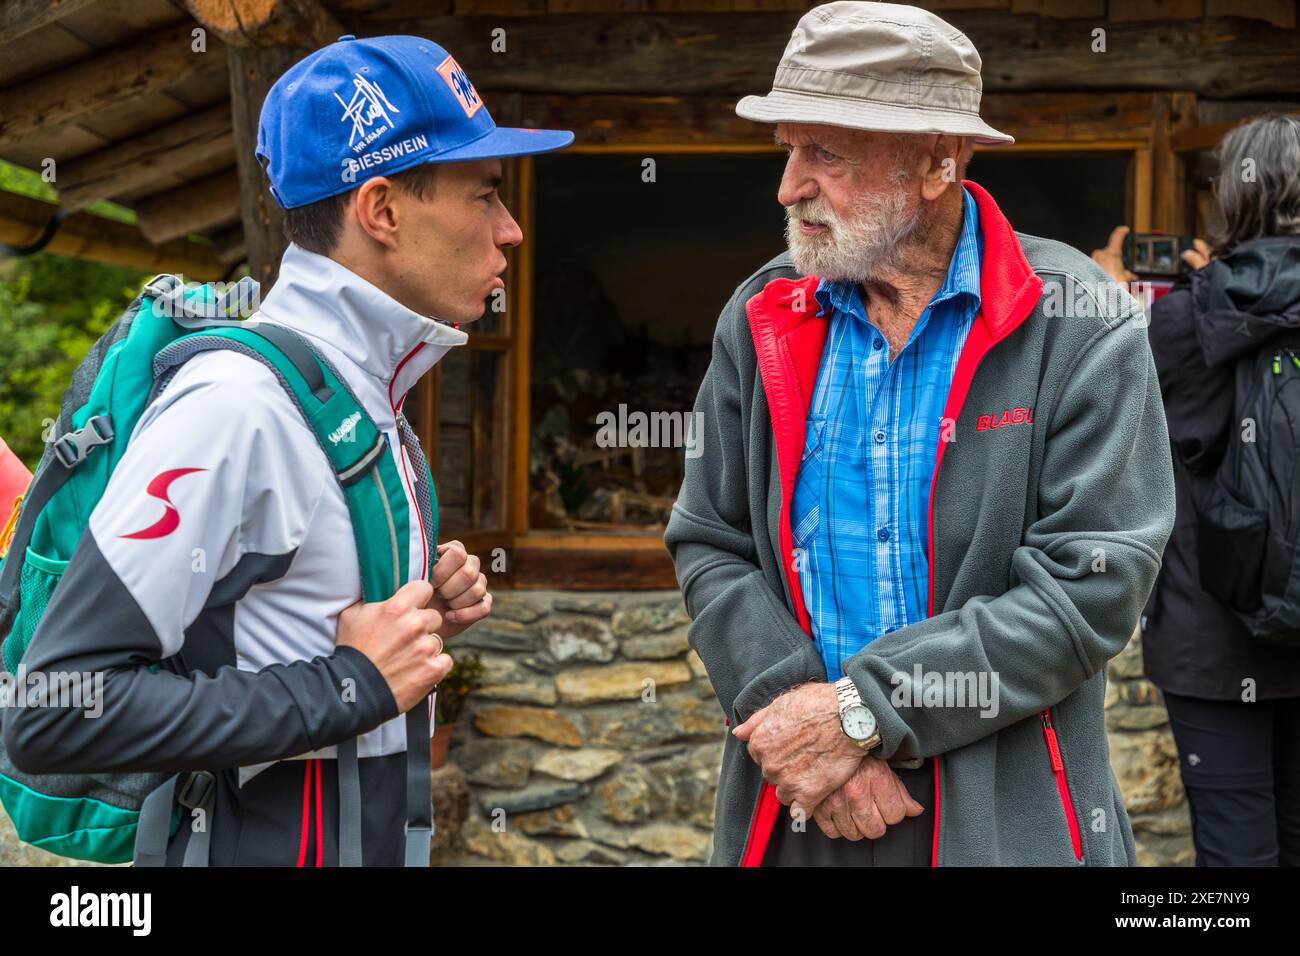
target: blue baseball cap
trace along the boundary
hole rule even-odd
[[[498,127],[463,69],[442,46],[415,36],[395,36],[361,39],[348,35],[301,60],[280,77],[268,93],[260,115],[256,154],[266,169],[273,196],[282,208],[296,208],[348,191],[371,177],[396,173],[421,164],[500,158],[542,153],[563,148],[575,139],[571,131]]]

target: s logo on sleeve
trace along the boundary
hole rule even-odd
[[[178,510],[168,497],[168,489],[173,481],[188,474],[208,470],[203,468],[178,468],[164,471],[155,476],[146,487],[146,494],[163,502],[166,510],[156,522],[140,530],[119,536],[123,538],[141,540],[160,538],[172,533],[180,524],[180,516]]]

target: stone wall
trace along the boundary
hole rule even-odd
[[[439,864],[649,864],[704,863],[710,852],[713,808],[725,723],[701,663],[686,641],[688,621],[678,592],[582,593],[517,591],[495,593],[493,616],[453,641],[453,653],[479,652],[485,665],[484,681],[458,722],[449,759],[462,769],[472,792],[469,813],[457,836],[433,856]]]
[[[485,665],[484,685],[474,695],[457,725],[450,758],[470,784],[467,816],[439,817],[440,835],[433,861],[440,865],[531,864],[701,864],[707,860],[725,720],[700,661],[686,641],[687,617],[676,591],[578,593],[546,591],[496,591],[493,616],[453,641],[453,651],[479,653]],[[1188,823],[1174,746],[1157,689],[1143,678],[1138,638],[1112,662],[1106,706],[1112,761],[1132,818],[1141,865],[1186,865],[1192,862]]]
[[[1134,832],[1139,866],[1169,866],[1192,865],[1195,860],[1185,796],[1180,777],[1178,756],[1159,689],[1143,677],[1140,635],[1135,634],[1127,647],[1110,662],[1105,706],[1112,767],[1123,794]]]

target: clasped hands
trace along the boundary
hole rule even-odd
[[[809,683],[790,690],[732,730],[733,735],[747,743],[750,756],[761,766],[764,778],[775,787],[778,799],[790,808],[791,817],[811,815],[824,834],[853,841],[880,838],[888,826],[923,813],[924,807],[916,802],[884,759],[870,756],[847,737],[840,724],[838,702],[832,683]]]

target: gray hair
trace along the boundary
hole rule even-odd
[[[1224,137],[1216,151],[1220,171],[1215,180],[1217,203],[1225,225],[1212,238],[1216,253],[1222,256],[1241,243],[1256,238],[1300,235],[1300,117],[1270,112],[1235,128]]]

